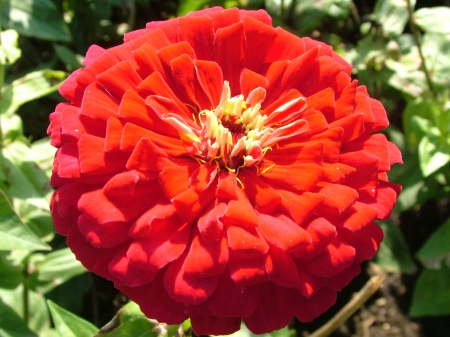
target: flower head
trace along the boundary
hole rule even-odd
[[[242,319],[255,334],[282,328],[295,316],[302,322],[309,321],[324,312],[335,302],[336,294],[360,272],[360,263],[374,255],[384,235],[374,220],[388,218],[401,188],[388,182],[387,174],[392,164],[401,161],[400,151],[382,135],[373,133],[389,125],[381,102],[369,97],[365,87],[350,79],[351,67],[327,45],[307,38],[299,38],[271,25],[271,18],[263,11],[213,8],[168,21],[149,23],[146,28],[127,34],[122,45],[105,50],[97,46],[90,47],[84,62],[85,67],[73,73],[61,87],[60,92],[70,102],[59,104],[52,115],[49,130],[53,145],[59,148],[54,163],[52,183],[56,188],[51,205],[56,230],[67,237],[67,243],[81,262],[90,270],[114,282],[115,286],[139,304],[145,314],[162,322],[177,324],[189,317],[196,334],[229,334],[239,329]]]

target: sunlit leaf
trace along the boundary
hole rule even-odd
[[[440,269],[442,261],[445,261],[450,267],[450,218],[442,225],[430,236],[426,242],[418,252],[417,255],[421,262],[428,268]]]
[[[450,145],[446,140],[441,137],[433,136],[424,136],[421,140],[419,144],[419,151],[420,167],[423,174],[425,178],[438,170],[445,165],[450,161]]]
[[[15,30],[9,29],[1,32],[0,57],[0,63],[6,65],[10,65],[14,63],[21,55],[21,51],[18,47],[18,39],[19,35]]]
[[[23,279],[23,269],[21,265],[16,265],[8,259],[8,253],[4,251],[0,251],[0,288],[9,289],[13,289],[17,287],[21,283]]]
[[[10,250],[14,249],[19,250],[47,250],[51,248],[45,244],[25,226],[12,207],[3,191],[0,191],[0,250]]]
[[[21,105],[32,100],[42,97],[56,91],[59,86],[65,78],[65,72],[47,69],[33,72],[26,75],[25,76],[14,81],[9,85],[5,86],[2,91],[3,96],[0,102],[0,110],[2,114],[12,115]]]
[[[53,321],[59,337],[92,337],[96,333],[98,329],[94,325],[70,312],[59,306],[52,301],[48,300],[47,302],[50,310]]]
[[[436,6],[438,7],[426,8],[422,8],[418,10],[414,13],[414,23],[418,25],[421,29],[427,32],[442,33],[450,33],[450,20],[449,22],[450,14],[450,8],[443,6]]]
[[[58,11],[56,5],[50,0],[9,0],[4,4],[0,10],[0,18],[2,26],[17,30],[22,35],[30,37],[34,37],[46,40],[71,42],[70,32],[61,15]]]
[[[18,316],[16,312],[9,307],[0,299],[0,336],[5,337],[37,337],[37,335],[28,328],[23,320]]]
[[[38,289],[42,292],[47,292],[59,285],[78,275],[85,273],[87,271],[75,257],[68,247],[51,252],[52,253],[46,254],[44,258],[36,264],[35,269],[38,275],[37,277],[39,281],[47,283]]]
[[[292,330],[287,327],[284,328],[279,330],[273,331],[272,332],[260,335],[253,334],[242,322],[241,327],[241,329],[233,334],[229,335],[229,337],[293,337],[297,336],[295,330]]]
[[[447,266],[443,266],[440,270],[429,269],[425,269],[420,275],[413,293],[412,304],[409,313],[409,315],[413,317],[435,315],[446,315],[450,314],[450,270]]]
[[[408,273],[412,273],[417,269],[410,254],[406,243],[400,230],[393,221],[389,220],[381,223],[380,226],[383,230],[384,234],[384,239],[376,256],[373,261],[382,267],[390,271]]]
[[[395,36],[400,35],[403,31],[408,20],[408,12],[407,8],[408,4],[406,0],[377,0],[373,13],[374,18],[381,26],[384,31]]]
[[[120,309],[114,318],[98,332],[97,337],[170,337],[175,336],[178,332],[182,333],[178,336],[183,336],[182,332],[183,327],[177,326],[172,326],[147,318],[140,310],[138,305],[134,302],[130,302]]]

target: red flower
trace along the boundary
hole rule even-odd
[[[168,21],[148,23],[147,28],[127,34],[124,44],[107,50],[94,45],[88,51],[84,68],[73,73],[59,90],[70,103],[61,103],[50,116],[52,144],[59,148],[54,162],[52,212],[57,232],[67,236],[67,244],[88,269],[114,282],[117,287],[140,305],[145,314],[162,322],[177,324],[190,317],[196,334],[228,334],[238,330],[242,319],[255,334],[283,328],[294,316],[305,323],[326,311],[335,301],[336,295],[360,270],[360,263],[374,255],[384,235],[374,220],[388,218],[401,187],[388,182],[387,173],[392,163],[401,162],[400,151],[381,134],[373,134],[389,125],[381,102],[369,97],[365,87],[350,79],[351,67],[327,45],[307,38],[299,38],[280,28],[271,28],[271,18],[263,11],[213,8]]]

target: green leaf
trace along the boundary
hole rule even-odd
[[[450,270],[447,266],[443,266],[440,270],[428,269],[423,270],[419,277],[413,293],[412,301],[412,305],[408,314],[413,317],[433,315],[446,315],[450,314]]]
[[[8,252],[4,251],[0,251],[0,288],[9,289],[13,289],[17,287],[22,282],[23,278],[23,269],[21,265],[17,265],[8,259]]]
[[[419,152],[420,166],[423,176],[427,177],[438,170],[445,165],[450,161],[450,145],[447,141],[442,139],[442,137],[430,136],[424,136],[421,140],[419,144]]]
[[[9,85],[5,86],[2,91],[3,98],[0,102],[0,112],[9,116],[11,115],[23,104],[49,94],[57,90],[59,86],[64,80],[66,73],[61,71],[50,70],[46,70],[34,71],[14,81]]]
[[[28,327],[36,333],[46,330],[50,327],[50,318],[43,295],[29,289],[27,290],[28,297],[29,319]],[[21,317],[23,318],[24,307],[23,306],[23,293],[24,295],[23,285],[19,285],[18,287],[12,290],[8,290],[0,289],[0,296],[4,302],[6,304],[12,309]]]
[[[59,306],[52,301],[48,300],[47,302],[50,310],[53,321],[59,337],[92,337],[96,333],[98,329],[94,325]]]
[[[82,67],[83,65],[80,61],[80,60],[75,53],[65,46],[57,44],[54,44],[53,46],[58,57],[64,64],[65,62],[68,71],[74,71],[74,70]]]
[[[35,270],[38,273],[37,278],[40,282],[44,282],[46,286],[40,286],[39,288],[40,292],[46,293],[61,284],[76,276],[83,274],[87,271],[79,261],[75,257],[69,248],[64,248],[52,252],[48,254],[34,266]]]
[[[16,313],[16,312],[9,307],[0,299],[0,336],[5,337],[38,337],[34,332],[30,330],[22,320]]]
[[[241,325],[241,329],[238,331],[230,335],[227,336],[230,337],[293,337],[297,336],[295,330],[292,330],[287,327],[284,328],[279,330],[273,331],[272,332],[260,335],[253,334],[245,325],[243,322]],[[226,336],[221,336],[224,337]]]
[[[389,220],[379,224],[384,233],[384,239],[381,244],[378,252],[373,261],[383,268],[390,271],[407,273],[410,274],[416,271],[416,267],[411,256],[407,245],[400,230],[393,221]]]
[[[401,0],[378,0],[376,3],[373,14],[375,20],[379,23],[383,30],[389,34],[397,36],[402,33],[408,20],[408,16],[407,1]]]
[[[0,33],[1,37],[0,52],[0,63],[4,65],[10,65],[14,64],[16,60],[20,58],[21,54],[21,50],[18,47],[18,40],[19,34],[14,30],[5,30]]]
[[[450,217],[446,222],[437,229],[428,239],[418,252],[417,255],[420,261],[428,268],[439,269],[443,260],[450,266]]]
[[[177,325],[172,326],[147,318],[140,310],[138,305],[134,302],[130,302],[120,309],[114,318],[97,333],[96,337],[164,337],[171,337],[176,335],[179,330],[184,328]]]
[[[50,138],[46,137],[32,143],[31,146],[31,151],[33,154],[34,161],[39,167],[46,175],[49,180],[52,173],[53,163],[55,156],[56,152],[56,148],[50,145]]]
[[[47,250],[51,248],[49,246],[41,242],[39,238],[34,235],[22,222],[21,220],[14,211],[9,201],[3,191],[0,190],[0,249],[3,250]]]
[[[450,33],[450,20],[449,22],[450,14],[450,7],[438,6],[437,7],[427,8],[422,8],[418,10],[414,14],[413,19],[414,23],[418,25],[422,30],[426,32],[443,33]]]
[[[29,37],[34,37],[46,40],[71,42],[70,32],[55,4],[50,0],[9,0],[4,4],[0,10],[0,18],[2,26],[16,30],[22,35]]]

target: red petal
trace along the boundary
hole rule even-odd
[[[183,192],[190,187],[189,178],[194,170],[198,167],[198,162],[194,162],[189,166],[180,166],[176,165],[172,166],[165,166],[159,174],[161,187],[168,199],[172,199]]]
[[[192,328],[196,335],[226,335],[231,334],[239,330],[241,326],[241,317],[219,317],[211,315],[203,315],[201,316],[194,316],[190,318]]]
[[[239,287],[245,287],[256,284],[261,283],[267,283],[268,279],[265,269],[264,263],[265,257],[258,252],[254,253],[250,253],[246,252],[242,253],[235,252],[233,251],[230,256],[228,267],[231,277],[235,283]]]
[[[153,221],[149,232],[147,236],[134,240],[130,246],[127,255],[131,262],[141,269],[153,271],[159,270],[171,262],[180,257],[185,250],[188,243],[191,226],[181,221],[177,215],[169,218],[158,221]]]
[[[99,46],[95,45],[91,45],[87,51],[86,54],[86,56],[82,63],[87,66],[93,62],[96,58],[102,55],[105,51],[105,49]]]
[[[240,74],[244,64],[245,52],[245,40],[243,24],[240,22],[224,28],[219,28],[216,32],[216,37],[214,45],[214,60],[218,63],[222,70],[224,79],[229,82],[231,90],[231,96],[234,96],[240,93],[240,89],[239,82]],[[231,49],[230,46],[234,46]]]
[[[334,120],[338,120],[347,116],[352,115],[355,103],[355,97],[358,81],[354,80],[348,85],[344,89],[336,100],[336,107],[334,113],[334,118],[330,122]]]
[[[333,90],[329,87],[323,90],[313,94],[306,99],[307,106],[314,109],[318,110],[322,112],[326,118],[329,123],[334,120],[335,100],[335,94]]]
[[[278,165],[284,165],[289,166],[293,164],[308,163],[312,163],[320,165],[323,165],[323,143],[318,141],[319,142],[313,142],[307,143],[300,145],[295,145],[291,147],[286,147],[267,151],[264,158]]]
[[[245,15],[241,18],[244,25],[244,30],[246,45],[244,67],[252,71],[259,72],[260,68],[271,48],[272,44],[277,37],[277,32],[270,26],[261,22],[256,19],[249,16],[250,15]]]
[[[311,260],[302,262],[302,266],[308,271],[315,275],[326,277],[334,276],[341,272],[352,264],[355,259],[356,252],[355,248],[350,245],[339,237],[337,235],[324,251]]]
[[[179,56],[185,54],[191,57],[191,59],[196,59],[195,53],[190,44],[185,41],[181,41],[183,42],[176,43],[160,49],[158,50],[158,54],[164,67],[166,67],[166,69],[170,69],[170,65],[172,60]]]
[[[190,222],[194,220],[200,213],[215,197],[215,193],[214,182],[210,187],[205,190],[201,192],[196,192],[193,188],[189,188],[180,194],[176,196],[172,199],[172,203],[175,207],[180,217],[185,221]]]
[[[193,279],[186,275],[184,267],[186,254],[170,264],[164,276],[164,285],[169,295],[178,302],[181,302],[186,305],[197,305],[205,301],[216,289],[218,276],[214,276],[206,278],[197,279]]]
[[[329,278],[327,285],[328,287],[333,289],[337,291],[342,291],[342,289],[350,283],[356,276],[360,274],[361,270],[360,265],[357,261],[354,261],[351,266],[347,268],[343,271],[335,276]]]
[[[294,314],[300,322],[308,322],[312,320],[320,315],[329,309],[336,301],[337,296],[335,291],[327,287],[324,287],[316,294],[312,297],[308,299],[300,295],[292,299],[295,304],[294,310]]]
[[[322,205],[324,201],[324,196],[316,193],[306,192],[300,194],[282,190],[277,192],[279,192],[283,197],[281,205],[284,211],[288,213],[295,222],[299,225],[303,226],[304,222],[308,220],[312,215],[318,207]]]
[[[366,127],[366,132],[368,133],[372,133],[381,130],[385,128],[389,125],[389,121],[388,121],[386,112],[383,105],[379,101],[375,99],[369,98],[370,107],[374,118],[374,122],[373,124]]]
[[[302,55],[305,51],[303,40],[285,30],[280,27],[274,28],[277,33],[277,39],[273,42],[272,47],[266,57],[265,62],[271,62],[285,60],[291,60],[298,56],[298,55]]]
[[[83,235],[79,231],[77,226],[73,226],[67,235],[67,244],[70,248],[72,252],[76,255],[77,260],[78,260],[89,270],[93,270],[94,266],[99,258],[105,250],[104,248],[97,248],[88,243]]]
[[[258,230],[264,237],[269,242],[287,252],[291,252],[299,249],[303,249],[311,243],[311,237],[306,231],[291,220],[285,216],[279,216],[276,218],[268,215],[260,214],[258,216],[259,221]]]
[[[117,117],[117,113],[119,105],[113,97],[107,92],[97,83],[93,83],[87,87],[84,93],[83,104],[82,102],[80,114],[86,115],[93,119],[102,121],[103,122],[107,122],[110,117]]]
[[[137,87],[142,81],[141,77],[138,74],[130,61],[123,61],[114,66],[109,69],[98,75],[97,74],[97,79],[110,94],[117,99],[121,98],[127,90],[136,90]]]
[[[338,127],[336,128],[331,128],[319,134],[313,136],[310,140],[315,140],[323,142],[324,150],[323,148],[324,161],[331,162],[336,162],[341,152],[342,140],[344,132],[342,128]]]
[[[150,130],[137,126],[133,124],[127,123],[124,128],[122,137],[121,142],[121,151],[132,151],[138,143],[141,138],[147,138],[164,152],[169,155],[176,156],[180,156],[186,154],[183,143],[181,140],[161,135]]]
[[[357,191],[350,187],[344,185],[334,184],[327,184],[320,188],[318,192],[325,196],[324,205],[325,207],[333,209],[339,212],[343,212],[349,207],[358,199],[359,195]]]
[[[103,152],[105,145],[105,138],[100,138],[86,134],[84,134],[80,139],[78,143],[79,152],[80,168],[82,173],[96,175],[114,173],[121,171],[125,168],[125,164],[128,159],[129,155],[128,153],[115,152],[115,153],[108,152],[108,153]]]
[[[80,108],[69,105],[62,105],[62,108],[60,116],[61,125],[60,128],[62,134],[62,138],[64,142],[76,141],[85,133],[87,132],[83,124],[80,119]]]
[[[140,303],[140,308],[147,317],[152,317],[160,322],[164,322],[167,324],[176,324],[178,325],[188,318],[184,311],[184,305],[176,301],[169,296],[163,285],[163,277],[164,273],[160,271],[152,283],[137,287],[131,287],[120,284],[115,284],[115,287],[119,290],[127,294],[130,298],[132,300]]]
[[[229,247],[236,253],[242,253],[240,254],[249,253],[247,254],[253,253],[259,256],[262,256],[267,253],[269,247],[266,241],[263,237],[258,230],[251,228],[245,228],[237,226],[229,226],[227,230],[228,242]]]
[[[240,76],[240,84],[241,92],[244,97],[248,97],[248,96],[252,90],[259,87],[263,88],[267,88],[268,87],[268,83],[267,79],[263,76],[252,71],[248,69],[244,68],[241,73]]]
[[[300,279],[292,254],[288,253],[283,249],[281,249],[273,245],[270,245],[270,248],[266,258],[265,264],[265,268],[267,273],[270,280],[282,286],[290,288],[297,287],[300,283]]]
[[[335,127],[340,127],[345,131],[342,138],[342,142],[345,143],[357,138],[361,136],[365,132],[363,123],[364,117],[362,113],[357,113],[343,118],[330,123],[330,128]]]
[[[179,32],[178,30],[180,40],[187,41],[193,48],[198,59],[205,60],[212,60],[213,44],[215,37],[213,24],[213,20],[207,16],[199,16],[197,17],[187,16],[185,17],[180,17],[178,22],[179,28]]]
[[[250,228],[258,226],[258,219],[253,207],[250,203],[245,193],[239,188],[237,189],[238,199],[236,200],[230,200],[228,203],[228,207],[225,218],[227,224],[236,224],[240,226],[244,226]]]
[[[81,71],[76,78],[76,82],[78,83],[80,87],[85,88],[91,84],[97,82],[96,77],[97,75],[102,73],[113,67],[118,64],[118,60],[111,54],[104,53],[100,55]]]
[[[313,296],[317,293],[326,285],[327,285],[328,279],[323,277],[312,274],[305,270],[302,266],[302,262],[296,261],[297,266],[297,270],[300,280],[300,284],[297,288],[301,295],[307,298],[309,298]]]
[[[223,231],[223,224],[222,219],[227,209],[226,203],[216,203],[212,202],[202,213],[198,219],[197,226],[201,237],[204,242],[208,244],[211,244],[221,239]]]
[[[257,302],[257,295],[253,287],[245,287],[237,286],[228,272],[224,272],[219,277],[217,288],[207,301],[208,307],[214,315],[221,317],[242,317],[246,317],[253,313],[256,308]]]
[[[389,218],[397,199],[398,195],[401,191],[401,187],[402,186],[379,180],[379,185],[377,189],[377,194],[375,198],[367,196],[361,196],[360,201],[373,207],[378,211],[377,219],[381,220],[385,220]]]
[[[360,230],[373,221],[374,221],[378,214],[377,210],[373,207],[363,203],[357,201],[348,209],[340,216],[335,218],[331,217],[327,218],[338,228],[345,228],[353,232],[359,231]]]
[[[153,30],[149,31],[144,30],[144,33],[130,41],[130,45],[131,44],[135,50],[146,44],[149,45],[157,50],[161,48],[165,47],[171,44],[167,37],[162,30],[158,29]]]
[[[323,167],[315,164],[302,163],[300,164],[294,164],[287,166],[282,166],[276,165],[264,172],[264,167],[261,167],[264,173],[261,176],[263,180],[274,186],[278,185],[287,187],[288,188],[302,191],[311,190],[322,178],[324,171]]]
[[[219,104],[224,83],[223,78],[222,71],[220,67],[217,63],[209,61],[194,60],[194,62],[197,74],[197,79],[200,85],[210,100],[210,109],[215,108]]]
[[[137,143],[133,151],[126,164],[127,169],[131,170],[146,171],[153,171],[157,172],[161,170],[165,165],[166,167],[168,161],[167,154],[155,145],[152,141],[147,138],[141,138]]]
[[[113,117],[110,117],[107,123],[105,140],[104,151],[107,152],[117,151],[120,150],[120,143],[122,135],[123,130],[123,126],[122,122],[118,119]]]
[[[128,234],[132,237],[137,238],[150,235],[153,233],[157,232],[160,226],[165,226],[165,225],[174,227],[176,222],[180,220],[176,215],[176,211],[172,204],[168,203],[168,202],[163,196],[153,205],[149,205],[149,209],[136,220],[133,225],[130,229]],[[155,228],[152,230],[153,226]]]
[[[199,166],[192,174],[189,179],[190,186],[199,192],[203,191],[210,186],[211,183],[215,180],[218,168],[216,164],[206,163]]]
[[[227,170],[222,170],[219,175],[218,183],[216,193],[217,196],[229,200],[238,200],[237,187],[237,182],[235,173]]]
[[[133,195],[135,191],[136,184],[140,181],[147,181],[152,180],[157,178],[157,174],[146,174],[133,170],[121,173],[120,173],[111,178],[106,184],[103,189],[106,195],[110,196],[119,195]]]
[[[282,197],[279,193],[266,183],[250,170],[244,170],[240,173],[240,177],[245,187],[245,191],[247,195],[253,203],[255,207],[259,212],[268,213],[272,213],[278,206],[281,202]]]
[[[111,274],[119,280],[124,283],[130,286],[135,287],[144,285],[149,283],[153,281],[157,272],[145,271],[133,265],[130,261],[126,254],[127,253],[128,245],[127,245],[122,248],[118,250],[109,263],[108,268]]]
[[[92,245],[96,247],[110,248],[116,246],[129,240],[127,233],[130,225],[125,222],[116,221],[103,223],[100,223],[86,214],[82,214],[78,220],[78,227],[80,231],[85,237],[88,242]]]
[[[138,74],[139,74],[141,78],[145,79],[149,76],[155,72],[157,72],[165,75],[165,70],[164,70],[160,59],[154,46],[152,46],[146,43],[134,51],[134,56],[137,66],[136,70]],[[141,83],[138,87],[139,88],[143,87]]]
[[[347,176],[346,183],[349,187],[355,188],[359,191],[363,191],[370,195],[374,196],[376,192],[376,188],[378,184],[378,167],[379,159],[365,151],[357,151],[359,152],[343,153],[340,157],[340,162],[355,168],[355,171],[351,173]]]
[[[213,11],[209,11],[205,14],[207,15],[213,19],[214,23],[214,28],[217,32],[217,29],[230,26],[231,25],[238,22],[240,19],[240,12],[238,8],[234,8],[226,9],[219,8],[218,10]]]
[[[311,243],[294,252],[295,257],[301,260],[310,260],[322,252],[332,241],[336,236],[336,231],[335,227],[330,222],[323,218],[317,218],[310,221],[304,228],[307,232],[311,238]]]
[[[80,165],[78,155],[78,148],[77,143],[67,143],[62,145],[60,149],[56,152],[55,162],[58,168],[58,174],[60,178],[80,178]]]
[[[171,44],[172,43],[177,43],[178,41],[177,27],[178,19],[173,19],[175,20],[160,21],[156,21],[148,22],[146,25],[147,30],[150,31],[157,29],[161,29],[167,37]]]
[[[201,236],[198,233],[193,239],[184,264],[184,273],[190,278],[194,279],[207,278],[212,276],[221,274],[224,270],[228,261],[228,243],[223,231],[222,238],[217,241],[208,243],[202,240]]]
[[[284,287],[278,285],[272,282],[266,282],[259,285],[257,290],[259,294],[258,299],[258,306],[253,314],[243,319],[248,328],[255,334],[261,334],[265,332],[281,329],[291,322],[293,315],[293,309],[294,303],[292,300],[291,291]]]

